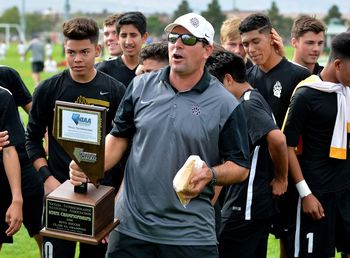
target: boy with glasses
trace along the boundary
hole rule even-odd
[[[247,132],[243,113],[236,99],[224,89],[214,77],[210,76],[205,67],[205,63],[212,52],[213,46],[214,30],[211,24],[201,16],[194,13],[189,13],[178,18],[164,29],[169,34],[168,38],[169,66],[160,70],[135,77],[129,86],[115,116],[113,129],[106,139],[105,169],[117,163],[131,141],[131,149],[125,171],[124,184],[116,204],[116,217],[120,220],[120,224],[110,235],[106,257],[121,258],[141,257],[146,258],[157,257],[178,258],[193,257],[218,258],[213,208],[210,201],[213,196],[215,184],[223,185],[244,181],[248,174],[249,158]],[[177,172],[183,165],[189,156],[194,154],[198,155],[204,161],[202,167],[191,178],[190,187],[184,194],[184,198],[191,200],[185,209],[181,203],[173,187],[173,180]],[[71,182],[77,186],[86,179],[85,174],[73,161],[70,166]]]

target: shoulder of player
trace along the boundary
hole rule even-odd
[[[0,95],[1,101],[3,104],[3,100],[7,98],[11,98],[12,94],[9,89],[8,89],[4,87],[0,86]]]
[[[305,67],[299,64],[292,61],[286,60],[287,61],[286,63],[287,65],[285,66],[289,68],[287,69],[290,69],[290,71],[301,75],[304,76],[310,76],[311,74],[309,70]]]

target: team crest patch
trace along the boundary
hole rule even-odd
[[[198,104],[196,104],[192,106],[192,114],[198,116],[199,116],[201,112],[200,108]]]
[[[193,17],[193,19],[192,17],[190,21],[193,26],[197,28],[199,25],[199,20],[195,17]]]
[[[281,83],[278,81],[274,84],[273,89],[273,95],[278,98],[280,98],[281,97],[282,87]]]

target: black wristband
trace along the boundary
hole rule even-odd
[[[38,170],[40,178],[41,178],[43,183],[46,181],[49,176],[51,176],[51,173],[49,169],[48,170],[48,166],[44,165],[45,166],[40,167],[40,169]]]
[[[209,171],[210,170],[212,174],[212,178],[210,182],[211,187],[212,186],[216,185],[217,181],[217,174],[216,170],[212,167],[209,167]]]

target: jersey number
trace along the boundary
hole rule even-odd
[[[313,251],[313,243],[314,233],[308,233],[306,236],[306,237],[308,240],[308,253],[312,253]]]

